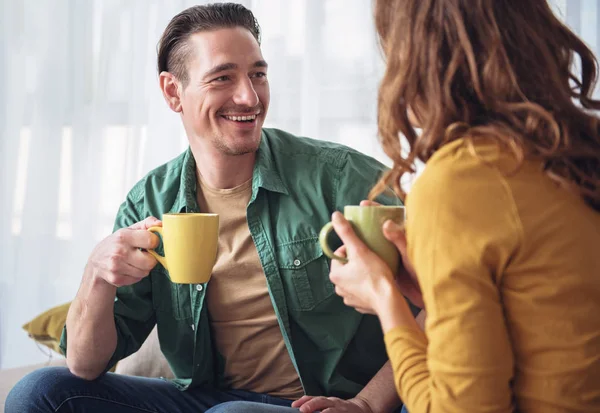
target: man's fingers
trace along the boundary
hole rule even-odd
[[[132,266],[125,262],[121,262],[119,265],[119,271],[113,271],[109,270],[103,277],[107,282],[113,285],[118,287],[130,285],[134,284],[138,282],[148,274]]]
[[[132,252],[128,258],[128,263],[132,266],[148,274],[156,265],[157,261],[150,253],[146,252],[137,249],[132,251]]]
[[[332,216],[332,221],[335,231],[346,247],[348,251],[349,250],[357,251],[367,249],[366,245],[361,241],[354,231],[349,221],[348,222],[341,213],[336,211]]]
[[[162,222],[158,219],[152,216],[151,216],[141,221],[136,223],[130,226],[129,228],[135,230],[146,230],[151,227],[156,226],[162,226]]]
[[[314,398],[306,403],[300,407],[300,412],[305,413],[310,413],[314,412],[318,410],[323,410],[330,407],[334,407],[335,405],[334,401],[322,396]]]
[[[136,280],[135,282],[136,282],[144,278],[148,275],[149,271],[146,271],[138,268],[132,265],[128,262],[124,263],[124,269],[121,274],[127,277],[132,278]]]
[[[159,239],[157,235],[148,231],[137,229],[125,228],[116,232],[115,235],[118,241],[127,246],[135,248],[150,249],[156,248],[159,244]]]
[[[148,253],[128,247],[125,247],[104,259],[99,263],[103,273],[102,277],[111,284],[117,286],[130,285],[138,282],[149,274],[151,270],[156,264],[156,260]]]
[[[302,406],[302,405],[315,397],[315,396],[304,395],[299,399],[293,402],[291,406],[293,408],[298,408]]]

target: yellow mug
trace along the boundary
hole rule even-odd
[[[169,213],[162,216],[163,227],[156,226],[149,228],[148,231],[161,234],[165,255],[161,256],[153,250],[148,250],[168,272],[172,282],[186,284],[198,284],[208,282],[217,257],[219,218],[218,214],[200,213]]]
[[[387,263],[387,264],[393,271],[397,270],[400,257],[399,252],[394,244],[387,240],[383,234],[382,226],[387,220],[391,220],[399,225],[403,225],[405,218],[405,210],[403,206],[359,206],[355,205],[344,207],[344,216],[352,224],[353,228],[360,239],[374,252]],[[349,259],[334,254],[329,245],[328,241],[328,237],[333,228],[333,224],[330,222],[324,226],[320,232],[319,240],[324,253],[330,258],[346,263]]]

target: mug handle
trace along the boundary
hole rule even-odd
[[[319,241],[323,251],[325,255],[329,257],[330,259],[334,259],[339,261],[343,263],[347,263],[348,259],[335,254],[331,249],[328,243],[328,237],[330,233],[333,229],[333,225],[332,222],[328,222],[321,230],[319,236]]]
[[[167,263],[165,257],[160,255],[155,251],[152,249],[148,249],[147,252],[157,259],[157,261],[168,271]],[[154,233],[159,233],[162,238],[163,234],[163,228],[159,226],[154,226],[147,229],[147,231]]]

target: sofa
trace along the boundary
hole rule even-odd
[[[165,358],[160,350],[157,331],[155,327],[138,352],[118,362],[115,368],[115,373],[127,375],[149,377],[158,377],[173,378],[173,374]],[[62,366],[66,367],[66,360],[62,356],[57,354],[46,363],[9,369],[0,370],[0,412],[4,412],[5,401],[8,394],[14,385],[23,377],[27,374],[37,369],[47,366]]]

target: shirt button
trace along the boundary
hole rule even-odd
[[[202,291],[203,289],[203,288],[202,284],[197,284],[196,286],[196,290],[198,291]]]
[[[293,262],[293,263],[295,266],[299,266],[301,265],[301,261],[299,259],[295,259]]]

